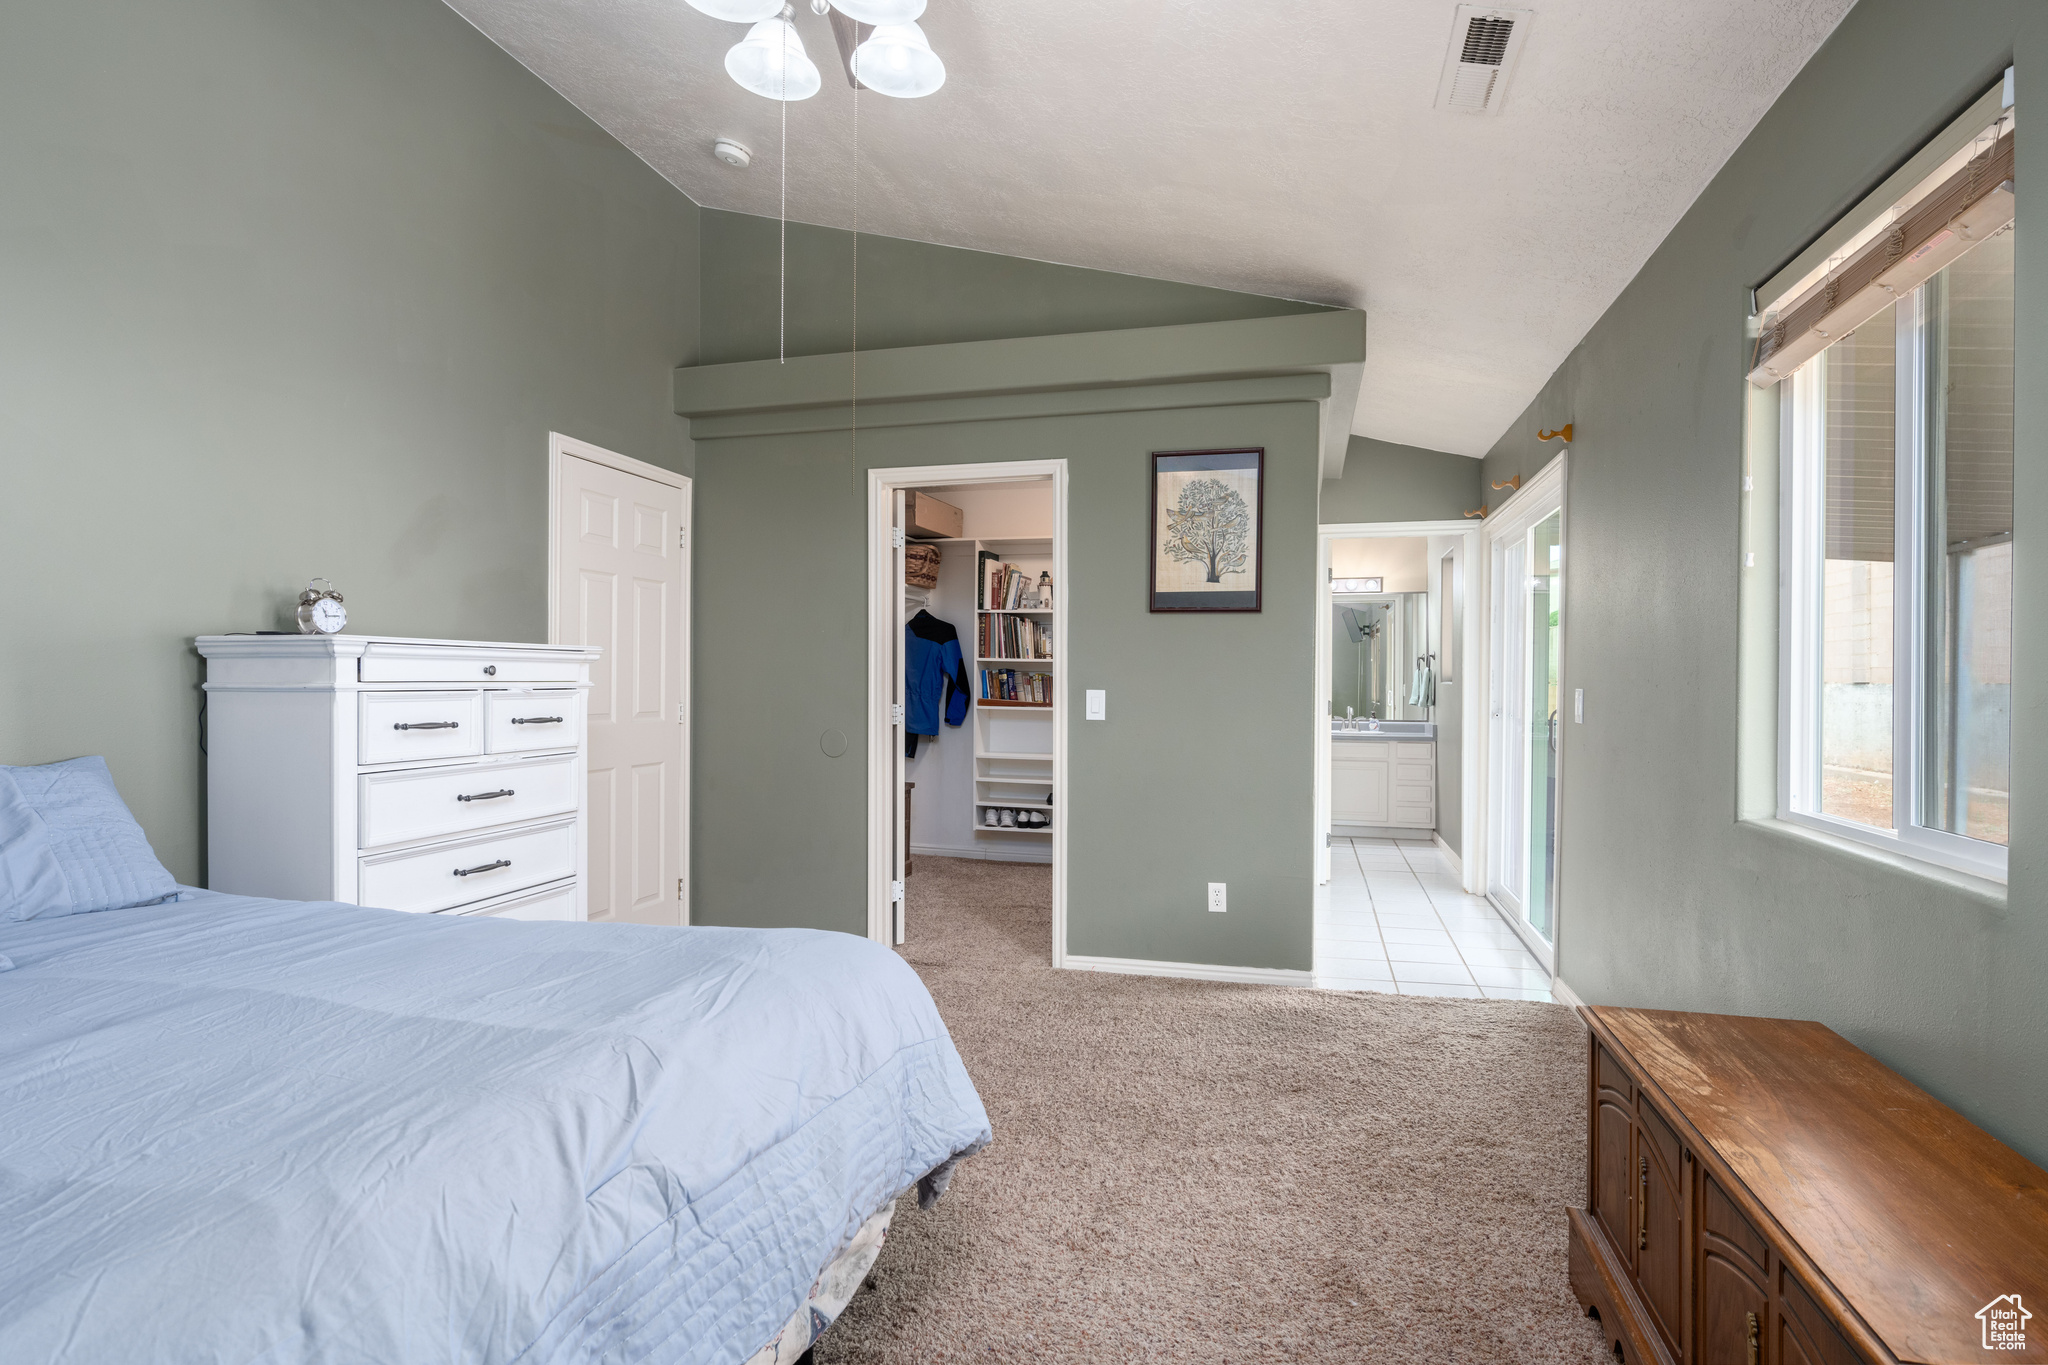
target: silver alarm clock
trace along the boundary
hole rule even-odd
[[[331,581],[324,578],[314,578],[299,596],[296,617],[300,634],[334,634],[340,632],[348,621],[341,594],[333,588]],[[316,584],[327,583],[325,591],[318,589]]]

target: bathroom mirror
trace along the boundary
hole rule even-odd
[[[1417,666],[1427,649],[1427,592],[1385,594],[1340,594],[1333,597],[1331,715],[1340,719],[1347,715],[1384,720],[1427,720],[1433,714],[1426,700],[1415,700]]]

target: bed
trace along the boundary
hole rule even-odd
[[[986,1115],[924,986],[894,952],[850,935],[800,930],[681,929],[447,917],[179,890],[155,904],[15,919],[29,875],[10,865],[6,789],[0,786],[0,1229],[0,1359],[45,1362],[708,1362],[786,1365],[805,1350],[867,1271],[900,1194],[937,1198],[957,1162],[989,1140]]]

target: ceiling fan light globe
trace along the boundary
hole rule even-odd
[[[876,26],[910,23],[920,17],[927,7],[927,0],[831,0],[833,6],[855,21]]]
[[[822,81],[818,70],[805,53],[800,38],[792,24],[780,17],[757,22],[744,39],[728,51],[724,62],[729,75],[744,89],[766,98],[793,101],[808,99],[819,91]]]
[[[878,26],[855,53],[855,72],[862,85],[874,92],[896,98],[918,98],[931,94],[943,85],[947,75],[943,63],[933,51],[920,26],[913,22]]]
[[[693,8],[713,18],[726,21],[752,24],[776,16],[782,7],[783,0],[686,0]]]

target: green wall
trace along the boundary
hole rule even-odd
[[[1069,574],[1059,600],[1069,628],[1069,658],[1060,661],[1077,711],[1083,688],[1107,690],[1106,721],[1069,720],[1069,950],[1074,954],[1307,970],[1311,966],[1313,601],[1319,415],[1313,402],[1205,407],[1202,385],[1190,385],[1175,409],[861,429],[857,465],[844,430],[697,441],[693,919],[711,924],[802,925],[865,933],[866,468],[1064,457],[1070,464]],[[1256,615],[1151,615],[1147,599],[1148,452],[1243,445],[1266,448],[1264,610]],[[1207,881],[1229,883],[1229,912],[1209,914],[1203,900]],[[820,734],[836,728],[852,741],[842,758],[827,757]]]
[[[308,576],[333,577],[362,633],[523,640],[545,637],[546,434],[554,429],[677,469],[690,467],[685,425],[670,409],[670,368],[696,354],[699,211],[688,200],[450,10],[434,0],[69,1],[7,6],[0,30],[0,443],[6,467],[0,542],[0,763],[32,763],[101,752],[164,862],[183,881],[203,876],[196,633],[271,628]]]
[[[1353,435],[1349,440],[1342,478],[1322,482],[1319,522],[1325,524],[1458,519],[1483,503],[1480,462],[1467,457]]]
[[[863,234],[859,240],[860,350],[1207,322],[1325,311],[1311,304]],[[706,209],[703,215],[703,364],[772,358],[777,355],[780,241],[777,220]],[[788,228],[788,355],[843,353],[852,345],[853,234],[844,231],[791,222]]]
[[[2048,599],[2048,424],[2048,178],[2048,138],[2019,139],[2018,306],[2017,590],[2010,893],[1984,894],[1737,816],[1738,651],[1747,295],[2016,61],[2020,107],[2048,103],[2048,6],[1995,0],[1959,7],[1861,0],[1485,462],[1488,481],[1534,472],[1555,453],[1535,440],[1537,428],[1576,424],[1569,460],[1565,688],[1585,688],[1586,723],[1564,726],[1560,973],[1588,1001],[1820,1019],[2033,1157],[2048,1163],[2048,630],[2033,605]]]

